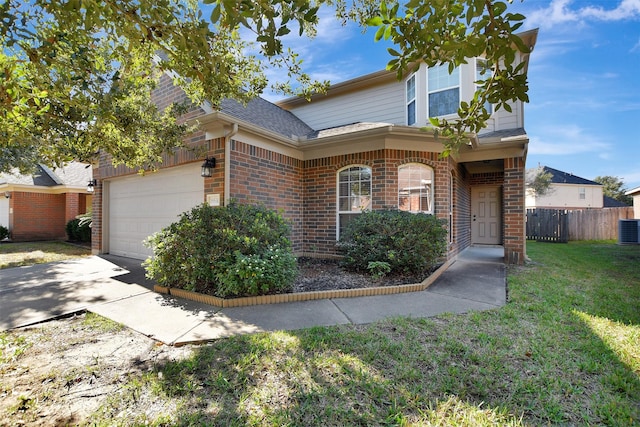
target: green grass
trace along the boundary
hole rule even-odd
[[[69,244],[62,242],[18,242],[14,243],[4,243],[0,244],[0,269],[52,262],[62,261],[91,255],[90,248]]]
[[[131,388],[119,398],[115,395],[94,420],[98,425],[147,423],[158,425],[284,425],[301,426],[388,425],[488,426],[493,425],[593,425],[632,426],[640,422],[640,246],[617,246],[607,241],[564,244],[528,243],[528,253],[534,262],[524,267],[512,268],[508,273],[509,304],[496,310],[426,319],[400,318],[365,326],[319,327],[296,332],[278,332],[230,338],[196,348],[190,358],[158,364],[153,371],[130,380]],[[155,402],[175,409],[153,417],[141,413],[126,420],[108,416],[132,409],[131,387],[140,395],[151,393]]]
[[[112,320],[101,316],[92,312],[87,311],[81,324],[84,326],[98,331],[107,333],[110,332],[117,332],[124,329],[124,325],[123,325]]]

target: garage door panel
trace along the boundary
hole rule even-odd
[[[9,209],[10,201],[3,195],[1,196],[0,197],[0,225],[5,226],[3,227],[9,228]]]
[[[200,174],[199,164],[166,169],[146,176],[134,176],[112,180],[109,185],[109,252],[113,254],[143,259],[151,255],[151,251],[142,244],[147,237],[178,220],[180,214],[204,202],[204,184]]]

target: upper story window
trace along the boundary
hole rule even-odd
[[[416,123],[416,77],[414,73],[407,81],[406,84],[406,91],[407,113],[407,125],[412,125]]]
[[[338,228],[338,238],[343,231],[350,219],[363,211],[371,209],[371,181],[372,179],[371,168],[364,166],[350,166],[338,172],[338,210],[337,214]]]
[[[460,74],[459,67],[456,67],[450,74],[448,68],[448,63],[428,68],[428,117],[437,117],[449,115],[457,113],[460,103]]]
[[[476,81],[481,82],[485,81],[491,78],[492,72],[488,67],[488,62],[485,60],[480,58],[476,58]],[[491,114],[492,112],[492,104],[487,101],[484,106],[488,113]]]
[[[434,174],[432,168],[421,164],[407,164],[399,167],[398,172],[398,209],[403,211],[429,213],[433,213],[433,180]]]
[[[585,200],[586,198],[586,188],[584,187],[580,187],[579,190],[579,199],[581,200]]]

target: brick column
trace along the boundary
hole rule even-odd
[[[526,252],[525,221],[525,159],[520,157],[504,159],[504,192],[503,196],[504,214],[504,239],[505,261],[510,264],[520,264],[524,263]]]
[[[94,193],[92,199],[92,218],[91,241],[92,254],[96,255],[102,253],[103,231],[102,227],[103,191],[103,184],[100,178],[99,169],[94,167],[93,172],[93,178],[97,179],[97,183],[94,187]]]
[[[65,221],[67,222],[76,218],[79,214],[83,213],[80,206],[80,193],[66,193],[65,214]]]

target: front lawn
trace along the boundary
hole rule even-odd
[[[6,242],[0,243],[0,269],[37,264],[44,263],[62,261],[68,259],[77,258],[91,255],[90,248],[55,241],[53,242],[15,242],[17,243]]]
[[[491,311],[417,319],[400,318],[363,326],[318,327],[300,331],[267,333],[223,339],[210,344],[190,347],[181,355],[161,362],[162,347],[149,345],[148,357],[125,364],[120,358],[113,367],[103,357],[91,370],[92,379],[106,378],[108,368],[121,370],[116,390],[108,394],[97,411],[77,415],[96,425],[148,425],[293,426],[401,425],[476,426],[600,425],[629,426],[640,424],[640,246],[619,246],[605,241],[567,244],[529,243],[527,251],[533,262],[524,267],[511,268],[508,274],[509,300],[506,306]],[[47,380],[48,396],[30,395],[31,402],[46,414],[48,402],[70,395],[63,380]],[[91,350],[90,343],[101,340],[102,329],[96,329],[94,336],[73,344]],[[4,341],[17,343],[28,331],[7,333]],[[24,365],[31,349],[25,345],[14,363]],[[35,332],[33,342],[42,347],[44,334]]]

